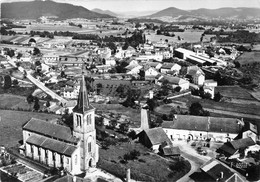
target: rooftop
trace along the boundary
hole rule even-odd
[[[239,123],[241,122],[237,119],[231,118],[208,117],[202,116],[182,115],[175,115],[176,117],[172,120],[174,121],[165,121],[161,124],[163,128],[182,129],[186,130],[205,131],[214,132],[227,133],[231,133],[236,134],[240,132],[242,128]]]
[[[54,138],[65,141],[65,142],[74,143],[74,144],[78,142],[78,139],[73,136],[70,128],[65,126],[54,124],[51,123],[46,121],[34,118],[32,118],[23,126],[23,130],[26,130],[34,132],[48,137]]]
[[[153,145],[160,144],[165,141],[167,142],[169,141],[170,143],[170,141],[164,130],[160,127],[159,128],[155,128],[143,130],[147,135]]]
[[[26,143],[32,144],[43,148],[48,149],[52,151],[54,151],[58,153],[63,154],[67,156],[71,156],[73,153],[77,148],[75,145],[72,145],[64,142],[49,138],[42,136],[32,135],[27,139]]]

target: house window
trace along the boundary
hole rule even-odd
[[[69,164],[69,158],[67,158],[67,164]]]
[[[33,153],[33,145],[31,145],[31,153]]]
[[[92,142],[88,143],[88,151],[90,154],[91,150],[91,143]]]
[[[82,127],[80,126],[82,126],[81,117],[80,115],[76,115],[77,125],[78,126]]]

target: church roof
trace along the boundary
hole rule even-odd
[[[72,145],[65,142],[60,141],[46,137],[42,136],[32,135],[26,140],[26,143],[32,144],[49,150],[54,151],[58,153],[63,154],[67,156],[71,156],[77,148],[75,145]]]
[[[87,91],[85,82],[84,75],[82,78],[81,85],[78,98],[77,103],[78,104],[74,107],[73,111],[75,112],[84,113],[84,112],[89,110],[94,109],[94,107],[90,105]]]
[[[23,127],[24,130],[26,130],[37,133],[41,135],[62,140],[69,143],[77,143],[78,141],[78,139],[73,136],[70,128],[65,126],[54,124],[51,123],[46,121],[34,118],[31,118]]]

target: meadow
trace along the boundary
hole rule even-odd
[[[0,145],[3,145],[7,147],[20,146],[19,141],[23,139],[22,134],[22,126],[33,117],[34,118],[36,118],[44,120],[50,120],[60,118],[60,116],[58,115],[42,113],[34,112],[15,111],[11,110],[0,110],[0,136],[1,140],[0,141]]]

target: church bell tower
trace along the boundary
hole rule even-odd
[[[96,143],[95,117],[95,108],[89,104],[88,94],[87,92],[84,75],[82,75],[82,78],[81,85],[78,98],[77,103],[73,110],[73,136],[74,136],[80,139],[80,161],[81,171],[86,171],[91,167],[95,167],[97,162],[98,162],[98,147]]]

